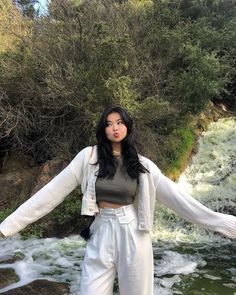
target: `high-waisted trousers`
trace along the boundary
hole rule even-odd
[[[114,282],[117,273],[117,275],[120,295],[153,295],[153,254],[150,234],[139,230],[136,209],[132,204],[115,209],[111,208],[105,208],[100,210],[90,228],[92,236],[86,247],[82,270],[80,288],[80,295],[112,295]]]

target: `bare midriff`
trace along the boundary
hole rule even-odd
[[[104,201],[100,201],[98,204],[98,207],[101,208],[118,208],[123,206],[125,205],[119,204],[117,204],[109,202]]]

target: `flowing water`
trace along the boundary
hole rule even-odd
[[[158,204],[157,206],[155,228],[152,234],[155,262],[155,294],[162,295],[180,294],[189,295],[236,295],[236,241],[232,241],[217,234],[208,232],[184,221],[169,210]],[[228,208],[235,211],[236,195],[236,118],[227,118],[211,124],[207,132],[203,134],[199,141],[198,153],[193,158],[189,166],[180,178],[179,185],[189,192],[192,196],[213,210],[223,212]],[[85,245],[83,241],[76,236],[60,239],[31,239],[23,242],[18,235],[14,237],[1,242],[0,256],[21,256],[21,259],[9,264],[0,264],[0,268],[13,268],[20,278],[19,282],[0,290],[1,292],[24,285],[36,279],[47,279],[53,281],[70,283],[70,295],[78,295],[78,289],[80,276],[81,264]]]

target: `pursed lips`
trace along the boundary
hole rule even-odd
[[[113,135],[114,137],[118,137],[119,136],[119,132],[114,132]]]

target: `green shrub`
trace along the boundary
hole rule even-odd
[[[42,238],[43,236],[43,231],[44,231],[41,225],[37,223],[30,225],[25,228],[25,229],[20,232],[21,238],[21,239],[26,240],[32,238]]]
[[[13,208],[9,208],[7,209],[1,210],[0,213],[0,223],[14,211],[14,209]]]
[[[71,158],[82,148],[95,142],[94,132],[97,120],[102,110],[109,105],[119,104],[127,109],[139,124],[140,138],[145,138],[146,130],[158,140],[159,154],[165,156],[170,130],[177,129],[175,122],[182,113],[187,116],[200,113],[211,99],[225,99],[232,104],[236,102],[235,97],[235,32],[236,11],[232,1],[188,1],[184,0],[178,1],[151,0],[141,1],[86,0],[82,1],[50,1],[48,16],[28,19],[14,9],[15,21],[11,23],[12,2],[8,1],[0,6],[3,11],[2,22],[7,24],[0,31],[0,43],[4,44],[0,49],[0,151],[20,150],[25,153],[29,153],[40,163],[59,155]],[[158,124],[161,120],[165,121],[165,128],[158,130]],[[17,40],[10,42],[13,34]],[[161,141],[157,138],[161,132]]]
[[[52,214],[52,218],[56,223],[61,224],[62,224],[71,220],[79,215],[81,210],[81,196],[80,189],[76,189],[68,196],[66,198],[58,207],[53,210]]]
[[[194,134],[194,130],[189,128],[190,127],[181,127],[181,128],[173,130],[173,132],[171,132],[167,138],[166,143],[167,147],[166,148],[166,153],[165,155],[167,163],[166,164],[167,170],[166,168],[166,173],[174,179],[178,177],[180,173],[186,166],[195,142]]]

